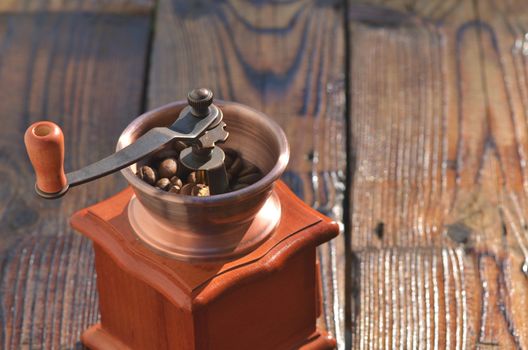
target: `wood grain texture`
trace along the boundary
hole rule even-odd
[[[342,204],[344,192],[345,146],[344,93],[344,74],[343,1],[311,1],[261,2],[209,1],[191,2],[184,0],[162,0],[158,2],[155,33],[149,80],[148,103],[150,108],[184,97],[189,89],[202,85],[211,88],[218,98],[241,102],[266,113],[283,127],[288,137],[292,152],[289,168],[283,178],[299,197],[322,212],[338,220],[342,220]],[[340,341],[340,347],[344,348],[344,268],[344,250],[343,235],[318,250],[322,265],[324,312],[321,322]]]
[[[16,13],[25,14],[43,12],[47,12],[62,13],[66,12],[75,13],[90,13],[137,14],[148,15],[151,11],[154,4],[155,0],[65,0],[4,0],[0,2],[0,13]]]
[[[92,249],[89,241],[73,233],[69,228],[69,217],[74,211],[107,197],[125,185],[118,174],[71,191],[65,198],[55,201],[43,201],[33,193],[34,175],[24,150],[23,131],[33,122],[43,119],[51,120],[62,126],[65,137],[65,170],[79,168],[113,152],[117,138],[123,129],[140,111],[150,19],[146,16],[88,13],[64,13],[41,12],[28,14],[0,14],[0,100],[5,101],[0,107],[0,220],[0,349],[45,348],[71,349],[77,347],[81,331],[96,321],[98,317]]]
[[[526,4],[519,1],[503,2],[487,0],[483,1],[392,2],[351,2],[348,9],[350,41],[351,151],[355,160],[351,198],[351,248],[354,256],[352,292],[352,345],[356,348],[426,348],[431,349],[524,348],[528,346],[528,277],[522,273],[521,266],[528,257],[526,155],[528,150],[526,108],[527,103],[525,35],[528,23]]]

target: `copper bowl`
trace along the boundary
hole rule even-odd
[[[243,157],[261,169],[264,175],[262,179],[244,189],[208,197],[197,197],[167,193],[151,186],[136,177],[136,164],[121,171],[136,195],[129,204],[129,219],[134,230],[147,245],[160,252],[183,260],[220,259],[236,257],[254,248],[271,234],[280,220],[280,203],[273,191],[274,182],[279,178],[286,168],[289,158],[289,146],[285,135],[279,125],[262,113],[241,104],[226,102],[215,103],[222,109],[230,136],[228,140],[223,146],[238,150]],[[176,119],[183,108],[187,105],[185,100],[168,104],[139,116],[121,134],[116,149],[119,150],[131,143],[151,128],[171,125]]]

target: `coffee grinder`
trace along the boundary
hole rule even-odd
[[[238,103],[214,101],[211,90],[200,88],[190,92],[186,101],[173,102],[139,116],[121,134],[114,154],[84,168],[65,174],[64,169],[64,135],[55,123],[43,121],[31,125],[24,134],[27,151],[36,173],[35,191],[43,198],[52,199],[65,195],[70,188],[119,170],[130,186],[114,196],[74,214],[70,225],[93,242],[101,321],[82,333],[82,342],[91,349],[231,349],[334,349],[336,341],[315,325],[321,310],[321,285],[315,247],[338,235],[338,225],[308,206],[295,196],[279,178],[288,164],[289,148],[285,134],[275,122],[260,112]],[[135,176],[139,168],[160,154],[169,154],[179,149],[178,166],[199,175],[210,191],[208,197],[165,192]],[[233,190],[225,164],[227,148],[236,150],[243,158],[261,170],[263,176],[253,184]]]

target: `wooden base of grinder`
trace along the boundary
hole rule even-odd
[[[184,262],[159,253],[138,238],[129,223],[127,205],[134,192],[128,189],[105,201],[80,211],[71,218],[72,226],[92,240],[94,245],[101,322],[83,333],[82,342],[91,349],[129,349],[133,350],[146,349],[230,349],[335,349],[335,340],[315,326],[321,309],[319,272],[316,261],[316,247],[338,235],[338,225],[310,208],[296,197],[282,182],[278,181],[274,190],[281,201],[282,213],[279,225],[269,238],[254,250],[234,260],[197,263]]]

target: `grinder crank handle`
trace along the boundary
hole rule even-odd
[[[24,140],[29,157],[36,174],[36,179],[35,190],[41,195],[48,198],[59,197],[67,191],[68,187],[67,179],[64,170],[64,138],[61,128],[54,123],[47,121],[40,121],[31,125],[26,131],[24,136]]]
[[[71,173],[65,174],[63,165],[64,157],[64,136],[59,126],[51,122],[41,121],[30,126],[27,130],[25,136],[25,141],[28,154],[35,171],[37,180],[35,188],[37,193],[42,197],[50,199],[57,198],[65,194],[70,187],[82,184],[120,170],[155,152],[168,143],[174,140],[185,141],[193,140],[202,133],[199,127],[189,133],[182,133],[163,127],[157,127],[150,130],[131,144],[117,152],[107,157]],[[207,123],[199,123],[204,129]]]
[[[219,108],[212,104],[212,91],[205,89],[195,89],[189,93],[188,98],[189,106],[183,109],[176,121],[170,127],[156,127],[150,130],[140,137],[133,143],[113,154],[81,169],[67,174],[64,171],[64,137],[61,128],[50,121],[39,121],[30,126],[26,131],[24,139],[29,157],[36,173],[37,180],[35,187],[37,193],[44,198],[57,198],[65,194],[70,187],[91,181],[122,169],[158,150],[171,141],[176,140],[187,142],[199,141],[199,146],[204,143],[203,147],[214,146],[214,142],[224,142],[228,134],[223,130],[222,113]]]
[[[36,181],[35,190],[42,197],[51,199],[59,197],[66,193],[69,188],[104,176],[122,169],[148,155],[174,139],[181,139],[180,135],[166,128],[155,128],[150,130],[134,143],[107,157],[83,168],[65,175],[63,163],[64,159],[64,138],[63,133],[59,126],[49,121],[40,121],[30,126],[27,130],[24,137],[28,155],[36,173]]]
[[[189,113],[182,115],[169,127],[155,127],[144,134],[133,143],[111,155],[76,171],[66,174],[64,172],[64,136],[59,126],[49,121],[36,122],[27,129],[24,139],[29,157],[36,173],[36,180],[35,191],[42,197],[50,199],[57,198],[65,194],[70,187],[82,184],[91,181],[122,169],[155,152],[168,143],[174,140],[188,142],[197,140],[202,135],[207,135],[209,128],[221,120],[221,112],[214,106],[214,112],[203,118],[198,118]],[[215,126],[211,131],[214,135],[218,134]],[[224,141],[223,137],[216,141]]]

